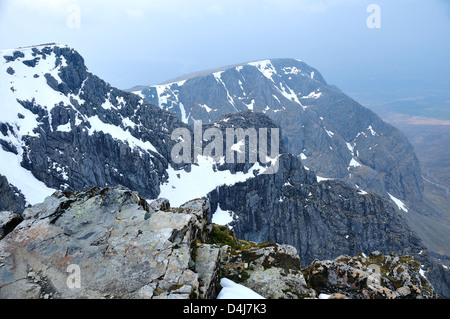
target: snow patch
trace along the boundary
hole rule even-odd
[[[4,175],[8,180],[8,182],[20,190],[29,204],[34,205],[43,202],[45,198],[52,195],[57,190],[49,188],[42,182],[35,178],[33,174],[20,165],[21,157],[12,153],[7,152],[0,148],[0,163],[6,164],[8,165],[0,165],[0,174]]]
[[[252,290],[242,285],[236,283],[226,278],[222,278],[220,282],[222,289],[216,299],[265,299],[264,297],[258,294]]]
[[[273,82],[274,82],[273,77],[273,75],[277,74],[276,70],[275,69],[270,60],[261,60],[263,61],[251,62],[247,64],[255,67],[267,78]]]
[[[210,108],[205,104],[200,103],[199,106],[203,108],[204,109],[209,113],[213,110]]]
[[[317,182],[320,182],[329,180],[333,180],[333,178],[327,178],[316,175]]]
[[[70,132],[71,130],[71,124],[69,121],[68,123],[64,125],[60,125],[58,126],[56,131],[65,132]]]
[[[220,208],[220,204],[219,204],[216,211],[213,213],[212,218],[212,223],[219,225],[225,225],[229,226],[227,227],[231,229],[233,228],[227,224],[231,223],[235,219],[235,215],[234,212],[230,211],[225,211]]]
[[[114,125],[105,123],[101,121],[97,115],[88,118],[88,120],[92,126],[89,130],[89,135],[92,135],[95,131],[100,132],[111,135],[115,139],[120,140],[127,143],[132,149],[139,148],[143,150],[155,152],[155,153],[159,154],[155,147],[148,141],[144,142],[131,135],[130,132],[119,127]]]
[[[352,158],[349,164],[349,168],[352,167],[358,167],[362,165],[356,161],[355,158]]]
[[[399,209],[404,211],[407,212],[408,212],[408,209],[406,205],[400,200],[389,193],[388,194],[393,202],[396,204]]]
[[[250,103],[249,104],[245,104],[244,102],[244,104],[248,109],[253,111],[255,106],[255,99],[252,99]]]
[[[352,155],[353,157],[354,155],[354,149],[355,143],[353,146],[349,143],[346,143],[347,147],[351,153]]]
[[[183,170],[174,170],[171,166],[167,171],[169,176],[168,181],[160,186],[161,192],[159,197],[166,198],[171,202],[172,206],[177,207],[194,198],[201,198],[216,188],[222,185],[233,185],[239,182],[243,182],[254,177],[253,171],[258,169],[261,173],[267,169],[256,162],[245,175],[242,171],[234,174],[227,170],[221,171],[217,170],[217,164],[212,157],[199,156],[197,164],[191,164],[191,172],[187,172]],[[225,162],[223,157],[219,164]]]
[[[301,72],[298,68],[294,67],[285,67],[281,70],[283,70],[285,75],[292,74],[296,75]]]
[[[335,133],[331,131],[329,131],[325,128],[324,128],[329,137],[333,138],[331,137],[333,137]]]
[[[280,82],[280,90],[279,88],[275,86],[280,93],[287,99],[296,103],[303,107],[304,109],[306,108],[302,105],[297,96],[289,87],[289,86],[284,87],[282,83]]]
[[[369,125],[368,129],[371,133],[373,137],[374,136],[377,134],[373,129],[371,125]]]
[[[317,93],[313,91],[314,92],[312,92],[307,96],[303,96],[302,99],[317,99],[321,97],[322,96],[322,92],[319,92]]]
[[[187,124],[188,122],[188,120],[186,116],[186,113],[183,103],[179,102],[179,106],[181,114],[181,118],[182,122]]]

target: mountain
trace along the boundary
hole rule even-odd
[[[318,72],[312,71],[303,75],[321,87],[320,91],[307,86],[308,96],[305,100],[318,105],[303,106],[285,97],[294,89],[280,84],[286,101],[279,111],[255,112],[236,112],[231,101],[238,100],[224,90],[227,71],[200,78],[212,85],[220,84],[217,94],[224,93],[227,102],[222,106],[234,112],[222,114],[199,129],[188,124],[189,111],[180,117],[147,101],[139,95],[118,90],[88,71],[81,54],[66,46],[51,44],[0,52],[0,71],[2,84],[0,88],[0,159],[5,165],[0,166],[0,195],[1,209],[21,214],[27,206],[41,203],[58,190],[70,197],[71,192],[86,191],[94,187],[113,187],[121,185],[139,193],[146,202],[167,197],[175,208],[193,199],[209,198],[212,208],[209,219],[214,220],[227,214],[232,221],[226,221],[242,238],[257,242],[268,241],[294,245],[305,266],[317,257],[330,259],[342,254],[369,253],[377,249],[388,255],[393,252],[412,255],[424,265],[423,270],[441,296],[450,296],[448,270],[433,258],[422,241],[406,222],[403,213],[408,209],[396,189],[419,191],[421,186],[411,181],[416,176],[408,171],[402,175],[403,165],[410,164],[414,173],[414,155],[407,152],[409,144],[400,144],[402,135],[354,102],[350,106],[340,105],[325,120],[325,115],[313,110],[331,108],[320,103],[321,95],[346,98],[334,88],[326,85]],[[292,117],[301,120],[308,129],[297,138],[317,147],[315,153],[326,145],[348,156],[342,170],[353,176],[365,171],[392,195],[380,196],[361,183],[359,190],[347,180],[330,180],[317,176],[312,169],[313,153],[303,148],[301,155],[289,152],[295,134],[270,115],[280,113],[286,121],[293,121],[283,109],[292,110]],[[195,156],[199,148],[205,150],[210,142],[206,136],[212,129],[225,135],[230,128],[255,128],[256,140],[260,146],[265,128],[268,143],[266,156],[252,162],[248,144],[243,148],[248,155],[243,162],[214,161],[209,155]],[[358,137],[351,144],[337,133],[337,114],[344,113],[340,108],[354,112],[347,122],[354,120]],[[255,77],[253,85],[265,87],[271,76],[276,77],[266,66],[236,67],[229,72],[247,72]],[[188,163],[177,162],[172,150],[190,140],[194,147],[186,152]],[[391,169],[391,174],[378,172],[364,164],[365,157],[370,157],[377,166]],[[241,142],[233,137],[231,149],[235,158],[243,151]],[[377,141],[383,151],[371,157],[367,154],[377,146],[368,146]],[[300,68],[285,68],[285,72],[300,76]],[[281,139],[277,153],[271,142],[277,135]],[[193,78],[176,84],[181,90],[186,84],[199,79]],[[67,207],[65,203],[54,214],[62,213]],[[264,95],[256,89],[245,94]],[[335,161],[329,152],[329,165]],[[318,156],[318,163],[328,155]],[[355,128],[347,127],[350,136]],[[254,111],[258,107],[255,96]]]
[[[9,182],[20,190],[29,204],[37,204],[56,190],[78,190],[93,186],[126,185],[149,198],[156,198],[159,193],[159,184],[168,176],[164,174],[174,142],[169,137],[174,128],[184,126],[175,116],[143,101],[136,96],[114,88],[88,71],[80,54],[67,46],[55,45],[44,45],[9,51],[2,51],[1,73],[2,77],[1,96],[2,110],[0,124],[1,162],[10,164],[0,167],[0,172]]]
[[[389,197],[395,198],[397,203],[403,202],[406,206],[421,207],[423,187],[419,163],[410,144],[401,132],[381,120],[376,114],[357,103],[334,86],[328,84],[317,70],[298,60],[290,59],[271,59],[230,66],[180,77],[172,82],[132,91],[147,101],[176,114],[183,122],[192,124],[194,120],[201,120],[206,123],[215,122],[221,115],[231,112],[248,111],[261,112],[273,119],[281,126],[288,152],[301,157],[303,164],[323,177],[344,179],[352,185],[364,190],[372,190]]]

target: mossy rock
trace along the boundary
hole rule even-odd
[[[234,233],[226,226],[219,225],[213,224],[212,230],[211,231],[209,235],[208,242],[210,244],[214,244],[220,247],[227,245],[231,247],[233,249],[237,249],[241,248],[241,246],[238,241],[235,237]]]
[[[327,288],[328,276],[328,270],[324,267],[323,269],[314,271],[316,267],[315,265],[311,265],[311,266],[303,270],[302,271],[303,275],[306,280],[308,288],[314,289],[315,291],[319,292],[323,291]]]

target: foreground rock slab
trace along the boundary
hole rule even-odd
[[[46,199],[44,203],[29,208],[24,213],[25,220],[0,242],[0,298],[183,298],[210,298],[208,294],[217,292],[210,285],[215,283],[211,280],[198,280],[209,276],[196,270],[192,255],[196,240],[200,240],[204,234],[206,222],[210,207],[206,200],[191,201],[178,209],[172,209],[167,205],[163,205],[164,211],[155,211],[136,193],[121,187],[115,188],[94,188],[87,192],[77,193],[58,193]],[[197,262],[205,266],[201,268],[208,272],[215,271],[207,264],[218,265],[217,254],[203,254],[202,257],[197,256]],[[206,258],[215,258],[210,263]]]

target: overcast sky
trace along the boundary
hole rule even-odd
[[[386,91],[397,85],[408,98],[403,86],[416,90],[429,89],[434,85],[441,86],[444,81],[449,85],[450,63],[450,0],[444,0],[188,0],[133,0],[123,1],[101,0],[0,0],[0,49],[7,49],[36,44],[54,42],[69,45],[82,54],[89,69],[111,84],[123,89],[140,84],[156,84],[187,73],[220,66],[267,58],[284,57],[300,59],[319,70],[328,82],[336,85],[350,95],[367,96]],[[381,10],[381,28],[368,29],[367,20],[372,12],[367,12],[368,4],[377,4]]]

